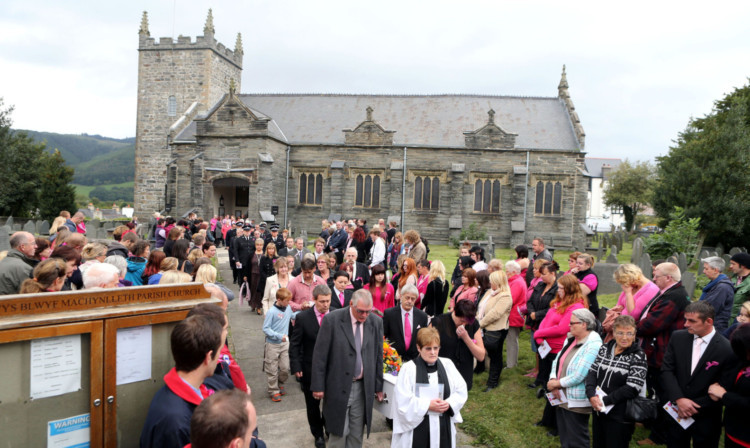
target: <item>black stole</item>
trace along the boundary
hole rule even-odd
[[[428,366],[422,358],[419,356],[413,360],[416,367],[416,383],[429,383],[428,374],[437,370],[438,378],[438,383],[444,385],[443,394],[443,400],[446,400],[450,395],[450,388],[447,374],[439,358],[434,366]],[[439,426],[440,442],[439,446],[442,448],[449,448],[452,446],[451,427],[451,418],[453,415],[453,409],[449,409],[439,417]],[[422,422],[414,429],[412,439],[412,446],[422,446],[426,447],[430,446],[430,428],[429,415],[425,415]]]

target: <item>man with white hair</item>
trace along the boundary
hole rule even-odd
[[[705,258],[701,260],[703,264],[703,273],[708,277],[710,281],[703,289],[702,295],[699,300],[704,301],[712,306],[715,312],[714,327],[718,333],[722,333],[729,325],[729,321],[734,298],[734,289],[730,280],[723,272],[726,266],[725,262],[722,258],[714,256]]]
[[[505,268],[512,298],[512,306],[509,317],[509,328],[506,343],[507,356],[506,363],[506,368],[512,368],[516,366],[518,362],[519,345],[518,341],[521,330],[524,324],[524,317],[521,313],[521,307],[525,305],[526,301],[526,286],[525,279],[520,275],[521,269],[520,265],[516,261],[512,260],[505,263]]]
[[[84,289],[107,289],[117,287],[120,279],[120,270],[113,265],[106,263],[95,263],[88,268],[83,275]]]
[[[356,261],[358,256],[358,250],[354,247],[349,247],[346,251],[344,257],[345,263],[352,266],[352,273],[351,282],[355,289],[359,289],[370,282],[370,274],[367,265]]]
[[[32,271],[35,264],[33,257],[37,247],[35,237],[30,233],[21,231],[15,233],[11,236],[9,241],[11,249],[6,256],[0,263],[0,294],[17,294],[24,280],[31,277]]]

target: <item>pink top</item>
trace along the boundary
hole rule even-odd
[[[429,275],[424,275],[420,276],[417,282],[417,288],[419,292],[419,295],[420,299],[423,298],[426,292],[428,284],[429,284]]]
[[[533,293],[534,287],[542,281],[541,277],[539,277],[531,280],[530,284],[526,292],[526,300],[528,301]]]
[[[320,313],[316,307],[313,307],[317,320],[320,326],[321,324],[322,326],[322,319],[329,313],[327,312],[324,314]]]
[[[527,301],[526,292],[526,284],[524,278],[519,274],[509,277],[508,281],[513,302],[509,317],[509,327],[523,327],[524,323],[524,316],[520,314],[519,309],[525,305]]]
[[[456,303],[462,300],[468,300],[475,301],[478,292],[478,288],[474,286],[469,288],[465,288],[464,285],[460,285],[456,291],[456,293],[452,299],[451,297],[450,309],[454,309]]]
[[[568,307],[562,315],[557,310],[557,302],[553,308],[548,311],[541,323],[539,329],[533,334],[538,344],[542,344],[545,339],[551,348],[551,353],[558,353],[562,348],[566,339],[569,329],[569,325],[572,314],[574,310],[583,308],[583,302],[579,301]]]
[[[623,308],[620,315],[629,315],[633,317],[638,321],[644,309],[652,298],[659,292],[659,287],[649,280],[641,289],[634,294],[633,299],[635,303],[634,309],[629,313],[627,309],[625,292],[621,293],[618,300],[617,305],[621,305]]]
[[[302,306],[304,303],[312,300],[312,292],[315,286],[326,283],[323,279],[316,275],[314,277],[310,284],[304,283],[303,275],[299,275],[288,282],[287,288],[292,294],[292,298],[289,304],[294,312],[302,310]]]
[[[85,234],[86,232],[86,227],[84,222],[83,221],[79,223],[78,223],[76,227],[77,233]]]
[[[371,289],[370,284],[366,284],[363,288],[371,292],[373,299],[373,307],[383,312],[387,309],[395,306],[394,297],[395,295],[393,285],[386,283],[385,295],[383,296],[382,292],[382,288],[378,287]]]
[[[210,228],[211,232],[214,232],[216,228],[216,226],[218,222],[218,220],[214,218],[213,217],[210,221]]]
[[[592,274],[588,274],[579,282],[585,285],[592,291],[596,289],[598,285],[598,281],[596,276]]]

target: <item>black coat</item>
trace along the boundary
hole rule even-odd
[[[401,306],[395,306],[385,310],[383,318],[383,329],[385,338],[389,340],[392,346],[401,356],[404,363],[418,357],[417,342],[417,333],[419,329],[428,327],[428,317],[425,312],[416,308],[411,309],[413,326],[411,328],[412,333],[409,350],[405,349],[404,327],[401,315]]]
[[[276,274],[274,267],[274,264],[278,257],[272,259],[264,255],[261,258],[259,267],[260,269],[260,277],[258,280],[257,291],[263,292],[265,288],[266,279]]]
[[[297,314],[289,348],[290,368],[292,373],[303,372],[302,381],[305,385],[309,386],[311,379],[312,364],[313,354],[318,332],[320,328],[314,309],[310,308]]]
[[[449,285],[448,281],[442,281],[438,278],[437,278],[428,284],[427,289],[421,303],[422,310],[428,315],[431,316],[442,314],[447,300],[449,289]]]
[[[330,281],[329,287],[331,290],[331,302],[330,309],[332,310],[349,307],[350,302],[354,291],[353,289],[346,289],[342,292],[344,292],[344,302],[343,307],[340,302],[340,298],[337,296],[336,292],[333,287],[333,283]]]

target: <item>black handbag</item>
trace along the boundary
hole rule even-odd
[[[627,421],[636,422],[641,422],[652,421],[657,418],[659,405],[657,401],[644,397],[639,396],[627,401],[626,404],[625,416]]]

